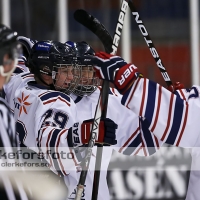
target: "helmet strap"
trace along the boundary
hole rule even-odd
[[[41,76],[41,74],[38,74],[36,77],[45,85],[49,87],[51,87],[52,84],[47,84],[43,79]]]

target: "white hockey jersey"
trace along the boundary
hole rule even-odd
[[[82,101],[76,104],[66,95],[60,92],[48,90],[44,87],[36,84],[32,73],[26,72],[17,75],[13,75],[10,82],[4,87],[6,98],[12,111],[13,111],[16,123],[17,134],[19,135],[20,142],[22,147],[25,146],[38,153],[44,152],[44,154],[49,150],[52,152],[45,157],[50,165],[51,170],[59,175],[63,175],[70,195],[69,199],[73,199],[75,194],[71,194],[75,189],[79,179],[80,173],[76,170],[79,169],[79,161],[76,157],[73,159],[53,159],[53,153],[59,153],[63,150],[68,155],[72,153],[68,146],[66,138],[67,136],[67,131],[75,122],[93,118],[99,93],[99,89],[89,98],[93,98],[92,101]],[[110,100],[108,112],[110,112],[108,116],[120,123],[122,118],[126,121],[128,126],[126,127],[125,123],[120,125],[121,129],[121,133],[119,131],[118,136],[120,140],[119,146],[126,143],[131,144],[138,133],[135,128],[139,126],[139,120],[132,122],[132,115],[131,111],[127,116],[126,112],[120,113],[122,109],[127,110],[120,103],[120,98],[113,101]],[[112,148],[108,148],[103,156],[104,163],[102,166],[102,175],[100,187],[100,196],[109,199],[109,195],[106,178],[107,170],[112,152]],[[87,199],[91,198],[93,180],[95,161],[95,156],[93,156],[91,160],[87,178],[85,184],[86,186],[83,195],[83,199]],[[142,145],[141,141],[137,140],[132,152],[128,154],[134,154],[139,150]],[[133,129],[135,130],[129,134],[133,136],[128,143],[127,138],[123,135],[126,133],[122,131]],[[95,147],[93,150],[93,155],[95,155],[96,149]],[[121,109],[115,109],[120,105]],[[104,186],[106,186],[106,190],[104,190]],[[125,150],[125,145],[122,151]],[[77,116],[77,110],[79,111]]]
[[[122,100],[122,104],[133,111],[133,112],[139,116],[144,117],[148,124],[151,131],[162,141],[169,144],[182,147],[200,147],[200,130],[198,129],[200,116],[200,112],[198,110],[200,107],[200,99],[199,95],[200,87],[198,86],[194,86],[189,89],[183,89],[179,91],[174,94],[169,91],[158,84],[149,80],[145,78],[138,78],[133,85],[123,96]]]
[[[52,170],[56,173],[64,176],[65,182],[68,187],[69,195],[69,199],[74,199],[76,193],[75,189],[79,179],[80,173],[79,168],[79,160],[76,156],[71,159],[67,159],[53,158],[53,154],[63,151],[68,155],[72,153],[68,146],[66,138],[67,136],[67,131],[75,122],[93,118],[95,111],[99,95],[99,89],[97,90],[90,96],[81,98],[82,97],[73,98],[75,102],[66,95],[60,92],[47,90],[46,88],[37,84],[36,83],[32,74],[26,72],[16,75],[14,75],[8,85],[4,88],[7,100],[11,109],[14,113],[16,122],[17,134],[19,134],[20,141],[22,146],[24,145],[38,153],[42,152],[45,153],[49,150],[52,152],[46,158]],[[99,199],[109,199],[109,193],[107,185],[106,177],[108,165],[110,160],[113,148],[127,155],[150,155],[156,152],[160,145],[159,141],[146,127],[146,121],[140,119],[129,110],[121,105],[121,95],[115,90],[111,90],[109,97],[107,116],[118,124],[116,135],[118,143],[113,147],[105,147],[104,149],[101,170],[101,176],[99,188]],[[96,148],[93,148],[93,155],[91,159],[82,199],[91,199],[95,160],[95,156]]]
[[[4,88],[5,94],[11,110],[13,111],[16,125],[16,129],[22,147],[24,146],[38,153],[43,153],[43,157],[47,160],[52,170],[59,175],[64,176],[71,175],[75,178],[75,182],[77,182],[76,175],[76,170],[73,159],[67,159],[67,155],[71,154],[68,147],[67,138],[68,129],[76,122],[76,106],[69,96],[63,93],[56,91],[48,90],[44,87],[37,84],[36,83],[32,74],[26,72],[17,75],[13,75],[9,83]],[[62,152],[64,152],[66,156],[63,158],[54,158],[54,155],[63,155]]]
[[[98,199],[110,200],[106,176],[108,167],[111,157],[113,149],[127,155],[138,155],[145,156],[150,155],[156,152],[161,144],[157,139],[145,126],[145,122],[140,120],[137,115],[133,114],[130,110],[121,105],[121,95],[114,89],[110,87],[110,91],[108,100],[107,117],[111,119],[118,124],[118,129],[116,130],[116,134],[117,144],[114,146],[104,147],[102,158],[100,178],[98,197]],[[86,97],[77,97],[72,95],[73,100],[76,104],[78,112],[78,117],[79,121],[84,121],[82,120],[93,118],[94,116],[97,103],[100,93],[101,88],[97,88],[95,92],[90,95]],[[95,160],[93,156],[90,165],[90,169],[88,173],[84,192],[81,199],[91,199],[92,192],[91,187],[93,183],[93,179],[95,164]],[[69,196],[69,199],[74,199],[76,194],[76,190]],[[94,147],[93,154],[96,155],[94,149],[97,150]]]

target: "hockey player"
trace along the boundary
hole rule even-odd
[[[100,178],[98,197],[98,199],[110,199],[106,176],[108,167],[111,157],[113,149],[117,150],[121,153],[128,155],[134,155],[147,156],[152,154],[156,152],[160,147],[161,143],[149,130],[145,128],[144,121],[140,120],[137,115],[136,115],[121,105],[121,101],[122,95],[118,93],[116,89],[110,87],[109,93],[108,104],[107,117],[115,121],[118,125],[118,129],[116,130],[116,134],[117,144],[108,148],[109,147],[104,147],[102,158]],[[94,116],[95,110],[100,93],[101,89],[99,85],[99,79],[95,76],[95,72],[92,65],[84,62],[83,56],[95,54],[94,50],[85,42],[74,42],[68,41],[66,44],[72,47],[76,50],[76,54],[77,60],[75,64],[80,68],[81,74],[80,81],[71,96],[75,103],[78,110],[78,119],[82,121],[93,116]],[[94,183],[93,182],[94,167],[94,159],[91,165],[90,172],[87,176],[91,178],[90,184]],[[82,198],[85,198],[89,192],[91,196],[91,185],[86,184],[84,193]],[[70,196],[70,200],[74,198],[76,193],[76,189]],[[92,199],[90,195],[88,199]]]
[[[191,155],[192,159],[190,173],[188,186],[186,196],[186,200],[198,200],[200,195],[199,191],[200,181],[200,148],[198,147],[193,147],[191,150]],[[184,85],[182,83],[178,82],[176,82],[175,85],[175,90],[184,90]]]
[[[96,69],[100,77],[113,82],[120,93],[123,94],[122,104],[139,116],[145,118],[148,124],[150,131],[154,133],[161,141],[177,146],[186,147],[196,147],[200,146],[199,130],[194,127],[197,127],[200,112],[195,111],[198,109],[200,100],[199,95],[199,86],[195,85],[189,89],[179,90],[176,95],[172,93],[158,84],[151,81],[145,78],[141,78],[139,73],[137,67],[132,64],[128,64],[120,57],[107,54],[103,52],[99,52],[93,59],[93,61],[96,65]]]
[[[79,121],[76,106],[72,99],[67,94],[73,91],[79,80],[79,70],[70,63],[73,63],[75,58],[73,49],[61,43],[52,41],[40,41],[33,45],[27,64],[31,73],[21,73],[13,76],[10,83],[4,88],[7,100],[8,100],[10,108],[13,110],[15,118],[17,131],[19,135],[21,146],[25,146],[38,153],[42,153],[42,158],[45,158],[49,164],[49,167],[57,174],[64,177],[66,184],[67,182],[69,194],[71,194],[78,182],[80,173],[76,171],[80,169],[79,163],[76,161],[79,159],[72,157],[71,146],[75,145],[80,146],[88,142],[90,134],[89,129],[76,130],[78,120],[81,127],[90,125],[91,123]],[[100,133],[104,135],[104,137],[98,138],[96,142],[106,143],[111,145],[116,144],[115,135],[116,125],[112,120],[106,119],[102,119]],[[94,118],[91,115],[89,119]]]
[[[120,92],[123,94],[122,104],[133,111],[137,114],[146,118],[148,122],[150,130],[160,139],[165,142],[176,146],[187,147],[192,147],[191,153],[192,157],[192,162],[189,182],[186,200],[199,200],[199,189],[200,165],[199,161],[200,155],[200,149],[199,151],[200,142],[198,125],[200,112],[198,112],[200,101],[199,91],[200,87],[195,85],[188,89],[179,89],[173,94],[158,84],[144,78],[139,78],[138,69],[133,65],[125,63],[123,59],[119,57],[113,57],[110,55],[103,53],[98,53],[95,61],[98,65],[97,69],[100,73],[100,77],[113,81]],[[107,73],[106,69],[112,64],[113,68]],[[115,63],[117,59],[120,64]]]
[[[130,111],[121,105],[121,96],[116,90],[111,88],[110,91],[108,106],[108,117],[117,122],[118,128],[116,134],[116,138],[118,143],[113,148],[127,155],[149,155],[155,152],[159,147],[159,143],[157,139],[148,130],[148,139],[143,133],[144,129],[140,130],[140,125],[139,118]],[[76,60],[73,62],[76,67],[81,70],[81,77],[79,77],[79,82],[71,95],[73,100],[75,101],[78,112],[77,118],[79,122],[93,117],[101,88],[96,86],[100,85],[99,84],[99,80],[94,75],[94,71],[92,65],[85,62],[81,59],[83,55],[94,55],[94,50],[86,43],[82,42],[78,43],[68,42],[67,45],[71,47],[75,48],[75,53]],[[101,175],[99,193],[99,199],[109,199],[109,193],[106,178],[107,170],[108,166],[111,156],[112,152],[112,148],[105,147],[103,152],[103,156],[101,168]],[[94,155],[91,159],[90,168],[87,176],[83,198],[87,199],[91,199],[92,189],[91,191],[91,186],[93,182],[94,169],[95,161]],[[74,199],[76,192],[75,188],[72,184],[71,178],[65,179],[66,185],[73,190],[72,194],[69,194],[69,199]],[[83,159],[83,155],[77,150],[74,158],[77,164],[77,169],[80,169],[79,163]],[[93,148],[93,154],[95,155],[97,149]],[[77,178],[80,174],[80,171],[77,172]]]
[[[11,76],[13,71],[14,71],[18,55],[20,52],[20,47],[17,41],[17,33],[13,31],[9,28],[4,25],[0,24],[0,92],[3,88],[3,85],[9,82]],[[10,200],[17,199],[28,199],[28,196],[23,187],[20,181],[18,176],[20,172],[16,173],[13,171],[8,172],[5,170],[10,170],[3,167],[7,163],[11,164],[15,163],[15,159],[6,159],[6,156],[1,156],[0,163],[1,163],[0,180],[0,193],[1,199],[6,199]],[[7,104],[4,99],[0,97],[0,139],[1,155],[10,154],[14,154],[13,147],[17,147],[17,139],[15,133],[15,125],[13,117],[11,113]],[[13,170],[18,170],[20,169],[15,169],[13,164]]]
[[[145,79],[139,77],[138,69],[134,65],[128,64],[120,57],[114,57],[105,53],[97,53],[94,62],[98,65],[97,69],[100,77],[112,81],[118,89],[123,95],[122,104],[147,120],[149,125],[149,129],[159,138],[165,142],[177,146],[189,148],[191,147],[192,162],[191,167],[189,183],[186,198],[186,200],[199,200],[200,171],[200,150],[199,129],[197,128],[199,123],[199,113],[198,111],[200,103],[199,93],[200,87],[195,85],[188,89],[184,89],[179,85],[176,89],[175,94],[171,93],[160,85],[144,78]],[[111,69],[107,70],[112,65]]]
[[[77,107],[81,109],[78,110],[85,113],[81,118],[85,115],[94,115],[92,113],[94,112],[100,92],[101,88],[99,85],[99,80],[94,70],[92,65],[88,65],[83,61],[82,57],[88,55],[94,55],[95,53],[93,49],[85,42],[74,42],[69,41],[67,44],[75,47],[76,51],[77,60],[77,64],[81,70],[81,75],[79,83],[71,95],[75,102]],[[130,111],[121,106],[121,101],[122,95],[118,93],[117,89],[110,88],[109,94],[108,109],[108,116],[111,116],[112,121],[117,121],[118,127],[117,132],[119,132],[119,135],[117,135],[117,142],[118,142],[116,146],[123,147],[126,141],[136,130],[139,126],[139,119],[135,114],[134,118]],[[142,140],[138,139],[138,143],[140,147],[145,146],[153,148],[151,149],[142,149],[143,153],[141,154],[149,155],[153,154],[157,148],[153,149],[155,146],[159,146],[159,142],[155,137],[153,141],[145,141],[148,143],[142,145]],[[128,155],[133,155],[141,148],[138,148],[133,149],[129,149],[130,152],[126,151],[122,148],[124,153]],[[128,122],[133,122],[133,119],[130,119],[131,114],[134,119],[138,118],[133,124],[125,123],[124,119]],[[146,140],[148,139],[143,137],[145,136],[141,136],[139,130],[138,132],[141,138]],[[89,111],[92,103],[92,108],[93,108],[91,113]],[[129,144],[134,141],[130,139]],[[120,109],[115,109],[115,108],[120,106]],[[136,143],[133,144],[133,147],[135,147]],[[123,112],[119,110],[122,108]],[[121,134],[122,131],[125,134]],[[123,118],[123,114],[125,115]]]

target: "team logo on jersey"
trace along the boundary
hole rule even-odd
[[[27,96],[26,97],[22,91],[22,95],[21,100],[19,97],[17,98],[20,103],[20,106],[19,111],[20,109],[19,116],[23,113],[21,112],[23,112],[27,114],[26,106],[28,106],[32,104],[28,102],[27,103],[27,98],[28,100],[29,95]]]

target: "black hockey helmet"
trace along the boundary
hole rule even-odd
[[[87,43],[83,41],[81,42],[77,42],[67,41],[66,44],[74,48],[76,55],[76,59],[75,64],[76,62],[76,67],[80,69],[80,73],[82,73],[79,75],[80,79],[79,83],[75,89],[73,93],[78,96],[87,96],[91,94],[95,91],[97,86],[100,85],[100,80],[95,75],[95,71],[93,68],[93,63],[89,60],[85,59],[84,56],[89,55],[94,56],[95,54],[95,52],[91,46]]]
[[[66,64],[70,65],[72,62],[72,58],[74,54],[74,50],[70,47],[69,47],[62,43],[55,41],[47,40],[43,40],[45,41],[40,41],[34,44],[30,52],[30,55],[27,61],[27,65],[30,69],[33,74],[39,75],[43,73],[52,76],[53,66],[59,64]]]
[[[11,29],[2,24],[0,24],[0,65],[4,64],[3,63],[3,58],[5,54],[8,54],[9,56],[9,58],[14,59],[18,57],[18,53],[17,48],[18,44],[17,39],[17,32],[12,31]]]
[[[73,58],[75,57],[75,53],[74,49],[62,43],[56,41],[46,40],[44,41],[40,41],[34,44],[30,52],[30,55],[27,62],[27,65],[30,69],[31,73],[35,74],[42,82],[46,84],[42,79],[41,74],[45,74],[50,76],[52,77],[54,86],[56,86],[56,80],[57,82],[59,78],[57,75],[60,67],[61,68],[70,69],[71,72],[72,70],[72,66]],[[54,89],[60,90],[68,94],[68,90],[73,92],[73,87],[77,84],[77,80],[74,75],[73,81],[69,84],[71,88],[65,89],[67,88],[62,87],[58,89],[55,87]]]
[[[11,29],[6,26],[2,24],[0,24],[0,74],[5,77],[6,77],[6,84],[9,80],[11,75],[15,68],[17,61],[17,59],[20,53],[21,47],[20,49],[20,45],[17,41],[17,32],[12,31]],[[4,70],[4,66],[8,64],[10,64],[14,61],[13,67],[10,71],[5,73]],[[8,58],[5,63],[4,61],[4,56],[8,54]]]

